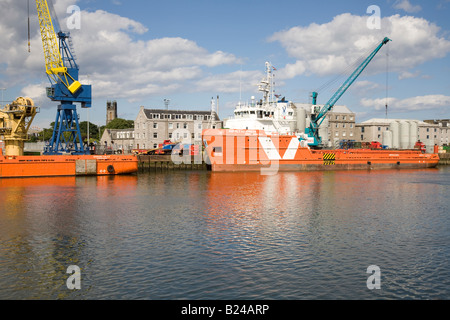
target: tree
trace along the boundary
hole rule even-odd
[[[99,138],[99,128],[96,124],[89,122],[89,136],[91,140],[93,138],[98,140]],[[83,140],[87,139],[87,121],[84,121],[79,123],[81,135]]]
[[[134,128],[134,121],[132,120],[127,120],[120,118],[116,118],[107,124],[106,127],[108,129],[125,129]]]

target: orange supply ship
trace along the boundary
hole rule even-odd
[[[62,176],[95,175],[110,175],[134,173],[138,171],[138,161],[136,155],[54,155],[28,156],[24,155],[24,141],[28,141],[28,130],[37,112],[32,99],[20,97],[13,102],[0,110],[0,135],[3,139],[5,147],[5,156],[0,147],[0,178],[25,177]]]
[[[100,175],[108,175],[127,174],[137,172],[138,168],[138,161],[136,156],[116,155],[65,155],[43,156],[6,156],[0,155],[0,178],[25,177],[63,176]]]
[[[272,134],[268,135],[262,130],[228,129],[208,129],[203,131],[203,139],[208,163],[213,171],[258,171],[262,170],[273,171],[296,171],[329,170],[381,169],[404,168],[412,169],[421,168],[432,168],[437,166],[439,161],[439,154],[428,154],[418,150],[396,150],[392,149],[382,150],[360,149],[335,149],[331,150],[321,149],[312,149],[296,135],[286,135]]]

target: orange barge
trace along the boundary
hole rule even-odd
[[[340,149],[327,150],[323,149],[312,149],[296,135],[281,135],[275,134],[267,135],[263,130],[217,129],[208,129],[203,131],[203,141],[206,149],[207,161],[213,171],[290,171],[335,170],[380,169],[403,168],[413,169],[420,168],[432,168],[437,166],[439,161],[439,154],[428,154],[418,150],[400,150]]]
[[[131,174],[138,171],[138,161],[136,156],[132,155],[80,155],[24,156],[8,156],[0,155],[0,178],[35,177],[68,176],[105,175]]]

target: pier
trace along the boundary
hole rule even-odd
[[[141,172],[169,171],[172,170],[207,170],[207,165],[203,160],[201,164],[194,161],[196,160],[194,156],[191,156],[191,161],[187,161],[188,163],[175,164],[172,160],[171,155],[138,155],[138,171]]]
[[[439,153],[439,159],[440,157],[439,164],[440,165],[450,165],[450,153]]]

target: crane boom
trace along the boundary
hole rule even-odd
[[[59,79],[69,90],[73,95],[82,85],[70,75],[64,65],[61,55],[57,37],[52,21],[48,4],[46,0],[36,0],[37,11],[39,20],[40,30],[45,58],[46,70],[47,75],[52,79],[55,84]]]
[[[341,86],[334,94],[324,106],[319,110],[315,107],[317,99],[317,92],[312,92],[312,103],[314,109],[311,116],[310,126],[307,131],[309,137],[314,138],[314,142],[309,144],[313,146],[317,146],[321,144],[321,138],[318,133],[319,131],[319,127],[324,120],[326,115],[333,107],[336,103],[346,91],[354,82],[371,61],[381,48],[382,46],[391,41],[387,36],[382,41],[363,62],[359,65],[345,82]],[[318,111],[316,113],[314,110]]]

